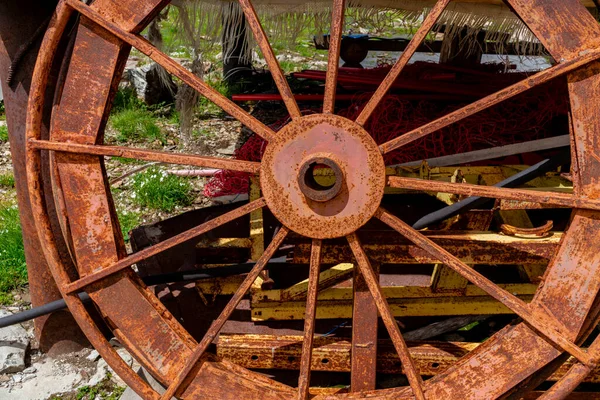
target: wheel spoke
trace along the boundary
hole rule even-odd
[[[250,0],[239,0],[240,5],[244,12],[247,20],[254,34],[254,36],[264,56],[270,71],[277,86],[280,94],[292,119],[298,118],[302,116],[300,110],[285,76],[278,62],[271,46],[268,38],[260,22],[257,14]]]
[[[383,321],[387,329],[404,368],[407,377],[414,394],[418,400],[425,400],[422,385],[422,379],[420,375],[416,370],[413,360],[409,353],[408,348],[405,342],[387,301],[384,297],[373,269],[356,234],[347,235],[347,239],[357,262],[358,267],[376,304]]]
[[[260,198],[248,204],[231,211],[195,227],[163,241],[157,244],[134,253],[116,262],[110,266],[99,270],[67,285],[64,289],[65,293],[72,293],[80,290],[89,285],[96,283],[109,276],[125,269],[136,263],[165,251],[184,242],[195,238],[228,222],[236,219],[266,205],[264,198]]]
[[[312,355],[314,336],[318,287],[322,247],[322,241],[317,239],[313,239],[311,250],[308,289],[305,315],[304,334],[298,388],[298,399],[303,400],[308,399],[309,393]]]
[[[450,1],[451,0],[439,0],[431,10],[406,48],[379,86],[376,91],[360,113],[355,122],[361,126],[366,123],[376,108],[414,54]]]
[[[489,186],[424,180],[415,178],[395,177],[388,177],[389,186],[396,188],[434,192],[448,193],[460,195],[509,200],[538,203],[570,208],[591,209],[600,210],[600,201],[577,197],[577,196],[565,193],[555,193],[523,189],[502,188],[493,186]]]
[[[196,155],[184,153],[176,153],[117,146],[91,145],[40,140],[30,140],[29,145],[33,148],[38,149],[70,153],[118,157],[141,160],[161,162],[171,164],[195,166],[246,172],[256,174],[260,172],[260,163],[246,161]]]
[[[327,66],[325,90],[323,108],[323,113],[330,114],[334,114],[337,81],[341,44],[343,28],[344,26],[345,0],[333,0],[332,17],[330,33],[329,46],[328,62]]]
[[[541,396],[537,399],[542,400],[557,400],[567,398],[569,394],[573,392],[584,380],[587,376],[591,374],[595,368],[579,363],[575,363],[566,374]],[[600,337],[597,337],[594,341],[588,348],[588,353],[593,360],[594,364],[597,365],[600,361]]]
[[[251,271],[248,274],[219,316],[211,325],[199,344],[195,348],[185,368],[180,371],[176,378],[171,384],[161,398],[163,400],[170,400],[179,391],[182,384],[194,368],[208,347],[216,337],[222,327],[231,315],[273,255],[278,249],[289,232],[289,231],[284,225],[275,236],[272,241]]]
[[[502,102],[571,71],[600,58],[600,48],[595,48],[586,52],[579,57],[572,60],[563,62],[538,73],[524,80],[483,98],[411,131],[408,132],[379,146],[384,155],[407,144],[424,137],[454,123]]]
[[[274,135],[274,131],[252,116],[240,107],[211,87],[201,79],[180,65],[167,55],[159,50],[141,36],[126,31],[115,24],[107,20],[82,2],[75,0],[66,0],[68,5],[98,25],[111,33],[126,43],[136,48],[141,52],[159,64],[169,72],[180,79],[199,93],[211,101],[267,141]]]
[[[465,264],[460,260],[432,241],[390,213],[381,208],[376,212],[375,216],[422,249],[427,252],[477,286],[511,310],[552,343],[567,352],[586,365],[590,365],[591,360],[589,355],[569,340],[564,338],[557,327],[561,326],[556,319],[540,312],[534,312],[520,299],[496,285],[491,281]]]

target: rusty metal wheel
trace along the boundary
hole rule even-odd
[[[334,115],[336,79],[346,1],[333,0],[331,40],[323,114],[302,116],[250,1],[239,0],[291,116],[291,123],[276,133],[144,40],[138,33],[168,2],[160,0],[96,0],[89,6],[77,0],[61,0],[43,42],[33,80],[27,128],[29,189],[40,239],[55,278],[70,309],[89,339],[111,366],[137,393],[148,399],[193,398],[307,398],[316,306],[317,282],[323,239],[346,237],[362,275],[398,353],[411,386],[377,391],[330,395],[334,398],[366,398],[469,399],[496,398],[530,390],[570,356],[577,360],[567,375],[543,396],[549,399],[565,398],[598,363],[600,355],[600,341],[595,341],[587,351],[579,347],[596,323],[599,312],[595,303],[600,286],[600,253],[595,239],[600,233],[599,143],[600,123],[596,107],[600,98],[600,26],[577,0],[507,0],[514,10],[536,35],[557,62],[552,67],[377,147],[363,127],[450,0],[439,0],[355,122]],[[386,179],[383,155],[457,121],[559,76],[567,76],[571,105],[574,194],[563,194],[426,181],[396,177]],[[424,382],[416,368],[356,231],[374,216],[512,310],[522,320],[506,327],[440,375]],[[380,206],[385,186],[516,200],[574,208],[570,225],[532,302],[527,303],[503,289]],[[130,47],[138,49],[269,142],[262,163],[240,161],[102,145],[102,134],[114,92]],[[144,250],[127,255],[115,215],[103,165],[103,156],[116,156],[259,173],[264,197]],[[134,264],[266,205],[283,225],[267,249],[200,342],[196,343],[130,268]],[[298,388],[293,388],[205,353],[211,342],[290,231],[309,237],[312,241],[304,339]],[[57,252],[47,212],[40,170],[42,152],[53,153],[56,175],[64,195],[63,211],[79,276],[73,280]],[[54,108],[50,140],[40,138],[41,113],[51,63],[72,15],[80,14],[73,51],[65,67],[66,75]],[[142,365],[169,390],[161,397],[132,371],[109,346],[77,296],[81,290],[87,291],[114,333]],[[322,186],[311,180],[310,172],[316,164],[325,164],[335,172],[334,186]]]

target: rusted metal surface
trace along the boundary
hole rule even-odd
[[[426,237],[443,247],[467,264],[495,264],[499,265],[514,264],[516,260],[524,264],[531,264],[547,262],[554,254],[563,235],[555,231],[551,236],[539,239],[524,239],[506,236],[490,232],[453,232],[449,231],[439,232],[424,232]],[[391,264],[436,263],[441,261],[417,246],[410,243],[405,239],[387,234],[370,233],[360,235],[365,250],[370,258],[378,262]],[[349,262],[352,256],[348,247],[336,242],[324,244],[324,250],[323,262],[328,264],[344,262]],[[293,260],[298,263],[308,263],[309,248],[306,244],[297,245]]]
[[[419,400],[424,400],[423,387],[423,382],[420,375],[416,372],[413,360],[408,352],[408,349],[400,331],[397,321],[394,318],[387,301],[383,295],[377,277],[374,272],[370,262],[364,251],[356,234],[346,236],[357,263],[358,268],[372,296],[383,321],[386,327],[401,361],[410,384],[411,389],[415,397]]]
[[[239,0],[239,3],[246,16],[247,23],[253,32],[256,41],[263,55],[284,102],[292,119],[299,119],[302,115],[291,90],[286,78],[283,73],[276,58],[267,36],[260,22],[257,14],[250,0]]]
[[[523,228],[510,225],[506,224],[502,224],[500,227],[501,232],[506,235],[515,236],[524,236],[543,237],[549,235],[553,227],[553,221],[547,221],[544,225],[534,228]]]
[[[34,140],[29,142],[30,146],[36,149],[50,150],[65,153],[86,154],[90,155],[107,156],[127,158],[148,161],[154,161],[173,164],[195,166],[256,173],[260,172],[260,164],[252,162],[194,155],[196,154],[174,153],[153,150],[137,149],[129,147],[111,146],[104,146],[70,143],[61,143],[49,141],[38,141]],[[68,140],[68,133],[64,138]]]
[[[385,184],[385,168],[382,157],[374,141],[366,131],[345,118],[332,115],[310,115],[286,125],[268,145],[263,156],[261,168],[261,187],[268,206],[278,220],[295,232],[308,237],[322,239],[340,237],[355,231],[371,219],[382,197]],[[315,201],[307,198],[298,183],[298,176],[301,166],[307,161],[316,157],[331,159],[343,172],[343,180],[340,192],[328,202]]]
[[[255,201],[202,224],[152,246],[120,259],[111,265],[108,265],[96,272],[91,272],[78,280],[65,286],[64,290],[67,294],[79,291],[88,286],[98,282],[112,275],[124,270],[137,262],[158,254],[164,251],[188,241],[235,219],[247,214],[256,209],[264,206],[264,200],[258,200]]]
[[[332,10],[328,56],[325,91],[323,102],[323,114],[334,114],[339,60],[342,43],[342,33],[344,28],[345,12],[345,8],[346,0],[334,0],[332,6]]]
[[[344,180],[344,173],[338,164],[334,161],[328,158],[322,157],[315,157],[304,161],[299,170],[298,175],[298,185],[302,193],[310,200],[318,202],[326,202],[331,200],[339,194]],[[333,174],[334,184],[325,186],[317,182],[315,178],[315,169],[322,166],[331,169]]]
[[[552,38],[540,38],[558,61],[557,65],[379,146],[362,127],[449,1],[438,1],[414,38],[356,122],[334,115],[335,63],[329,63],[324,113],[301,117],[250,0],[240,1],[293,120],[277,133],[240,108],[139,36],[141,30],[168,1],[97,0],[90,6],[75,0],[66,0],[59,4],[57,18],[50,23],[33,77],[27,129],[27,175],[33,214],[44,254],[76,320],[106,360],[139,393],[147,398],[160,398],[129,369],[101,335],[74,293],[85,287],[119,339],[151,374],[168,388],[162,400],[176,394],[184,398],[305,398],[309,392],[312,341],[316,315],[319,264],[340,255],[355,262],[389,333],[411,387],[352,393],[327,392],[322,397],[396,399],[465,399],[498,398],[516,389],[526,391],[525,381],[553,372],[564,353],[571,353],[578,362],[550,396],[560,398],[567,394],[598,363],[597,355],[578,347],[598,321],[597,299],[600,288],[600,253],[586,240],[599,235],[597,166],[599,119],[594,106],[600,98],[598,91],[598,26],[574,0],[562,3],[557,0],[536,1],[534,7],[519,0],[508,1],[538,36],[550,30]],[[451,244],[414,230],[397,215],[380,208],[386,185],[386,170],[381,155],[568,72],[573,133],[573,194],[536,192],[390,177],[391,187],[492,197],[577,208],[566,233],[532,241],[506,236],[501,240],[482,242],[478,258],[464,248],[475,247],[478,241],[460,234],[455,240],[469,242],[455,252],[443,248]],[[101,156],[111,154],[257,172],[258,164],[105,147],[100,145],[111,102],[130,47],[134,46],[268,141],[260,172],[262,198],[131,255],[126,253]],[[508,326],[424,383],[402,334],[371,261],[390,262],[376,253],[388,250],[377,243],[363,243],[359,236],[377,237],[365,227],[374,215],[415,245],[402,244],[404,253],[399,259],[442,263],[473,283],[463,289],[466,294],[473,285],[525,320]],[[194,238],[265,205],[283,226],[197,345],[149,289],[145,288],[129,266]],[[257,284],[261,272],[290,231],[315,240],[306,292],[307,308],[299,390],[205,353],[246,293]],[[491,254],[499,242],[517,251],[504,256],[507,264],[515,261],[518,251],[530,256],[531,265],[551,261],[532,302],[528,303],[464,263],[501,259],[501,253]],[[70,15],[74,11],[81,14],[71,58],[53,112],[53,124],[49,142],[41,139],[42,113],[50,68]],[[55,158],[55,185],[60,186],[63,216],[79,277],[69,276],[68,266],[60,258],[45,201],[42,171],[42,148],[51,149]],[[339,188],[314,199],[302,181],[314,160],[331,165]],[[335,39],[341,31],[345,2],[337,0],[334,4],[332,30]],[[337,239],[346,237],[352,253],[335,246],[321,245],[320,239]],[[325,192],[332,188],[315,186],[310,189]]]
[[[57,2],[27,2],[8,0],[0,3],[0,81],[4,98],[13,170],[22,231],[32,305],[36,307],[61,298],[43,254],[34,223],[29,198],[26,174],[25,157],[26,150],[25,129],[28,96],[31,83],[31,78],[41,37],[36,36],[39,30],[43,35]],[[63,311],[35,319],[35,334],[41,350],[54,355],[75,351],[90,345],[69,313]],[[48,118],[51,105],[46,105],[44,111],[44,117],[41,135],[48,136]],[[54,211],[51,205],[49,210],[54,228],[58,234],[58,225]],[[57,79],[58,71],[57,65],[52,65],[50,73],[52,82]],[[49,186],[50,180],[47,167],[43,172],[45,185]],[[63,256],[68,253],[58,237],[58,245]],[[48,187],[47,198],[51,198],[52,194]],[[50,101],[53,93],[48,93],[47,97]],[[23,43],[24,38],[28,43]],[[10,69],[15,66],[19,68]]]
[[[377,341],[378,335],[378,310],[373,297],[369,291],[368,287],[362,274],[357,268],[354,268],[353,285],[352,335],[351,359],[351,391],[356,392],[370,390],[374,390],[376,386],[378,345]],[[378,278],[378,266],[374,263],[373,268],[375,274]]]
[[[319,273],[319,269],[321,261],[322,241],[314,238],[312,246],[309,275],[309,284],[307,296],[304,329],[304,334],[300,367],[300,375],[298,385],[298,395],[299,399],[307,399],[309,394],[312,354],[314,337],[316,306],[317,308],[317,294]]]
[[[514,189],[502,188],[491,186],[474,185],[463,183],[459,184],[397,177],[389,177],[389,183],[393,187],[416,190],[445,192],[467,196],[475,196],[491,198],[512,200],[534,202],[550,205],[572,208],[578,208],[600,210],[600,201],[562,193],[552,193],[519,189]]]
[[[217,355],[246,368],[269,370],[299,370],[299,362],[303,340],[302,336],[274,335],[225,334],[220,336],[217,348]],[[422,376],[436,376],[450,368],[463,357],[480,347],[481,343],[430,341],[407,341],[408,350],[415,361],[415,367]],[[336,372],[350,372],[352,367],[352,343],[342,338],[316,337],[314,343],[313,355],[311,363],[313,371]],[[593,371],[584,370],[581,364],[576,363],[573,359],[570,359],[548,378],[551,383],[565,379],[573,380],[584,375],[578,382],[600,383],[600,368],[596,367]],[[379,340],[377,344],[379,349],[376,360],[378,372],[390,374],[402,373],[402,366],[392,343],[388,340]]]
[[[356,120],[356,123],[362,126],[365,124],[390,88],[397,79],[406,65],[414,54],[421,43],[430,32],[432,28],[450,1],[451,0],[438,0],[425,19],[413,37],[408,45],[392,68],[377,89]]]

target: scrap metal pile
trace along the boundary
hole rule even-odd
[[[600,360],[600,341],[597,337],[600,283],[599,219],[600,129],[600,25],[578,0],[506,0],[516,19],[535,35],[552,59],[552,65],[537,73],[526,74],[407,63],[449,6],[449,0],[422,3],[430,7],[398,60],[390,68],[361,72],[338,69],[344,19],[351,2],[332,1],[327,71],[302,71],[295,78],[321,81],[323,104],[304,113],[283,74],[251,0],[239,0],[240,7],[264,57],[289,118],[272,127],[213,88],[142,37],[140,33],[168,3],[161,0],[96,0],[88,5],[77,0],[60,0],[44,37],[31,79],[26,130],[22,138],[26,173],[25,186],[40,248],[53,278],[78,325],[113,370],[143,398],[154,399],[283,399],[393,399],[598,398],[600,375],[594,370]],[[132,46],[239,121],[255,134],[234,159],[103,144],[106,120],[119,79]],[[220,169],[248,194],[248,201],[194,210],[130,232],[132,252],[127,253],[104,165],[107,156]],[[122,360],[107,340],[113,334],[166,390],[161,395]],[[79,294],[86,292],[95,308],[86,307]]]

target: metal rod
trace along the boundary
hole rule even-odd
[[[180,79],[223,110],[235,118],[267,141],[275,135],[274,131],[217,91],[197,76],[183,67],[164,53],[159,50],[146,40],[138,35],[127,32],[115,24],[107,20],[89,7],[77,0],[66,0],[68,5],[92,21],[128,44],[134,47],[160,65],[167,71]]]
[[[139,149],[120,146],[94,145],[60,142],[55,142],[43,140],[32,140],[28,143],[33,148],[60,152],[118,157],[150,161],[154,161],[171,164],[205,167],[246,172],[255,174],[260,172],[260,163],[247,161],[228,159],[184,153],[176,153],[153,150]]]
[[[262,207],[266,204],[263,197],[248,204],[244,205],[204,223],[163,241],[157,244],[132,254],[124,258],[105,268],[101,269],[67,285],[64,288],[65,293],[72,293],[80,290],[109,276],[125,269],[138,262],[160,253],[180,244],[197,237],[226,223],[236,219],[253,211]]]
[[[412,225],[415,230],[423,229],[433,224],[437,223],[484,204],[491,200],[481,197],[470,197],[431,213],[423,217]],[[518,186],[523,184],[553,169],[567,161],[570,156],[567,152],[559,156],[544,160],[500,182],[494,186],[498,188],[508,188]]]

